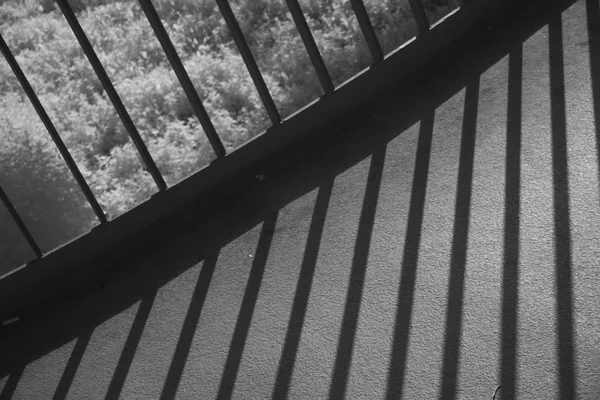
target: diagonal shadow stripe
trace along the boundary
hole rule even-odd
[[[261,284],[275,229],[278,212],[275,212],[267,217],[263,224],[254,260],[244,295],[241,306],[232,340],[229,347],[229,351],[224,370],[221,380],[217,399],[230,399],[232,395],[245,345],[253,315]]]
[[[548,26],[549,30],[550,74],[553,176],[554,197],[555,273],[556,277],[558,353],[560,392],[561,399],[574,399],[576,394],[574,354],[572,275],[572,257],[570,225],[570,205],[568,181],[568,171],[566,125],[566,110],[562,22],[560,13],[551,18]]]
[[[455,399],[456,395],[462,322],[462,316],[464,301],[464,286],[470,214],[474,157],[479,91],[479,76],[475,81],[467,85],[465,97],[465,105],[456,197],[452,251],[450,265],[448,295],[448,305],[446,318],[440,398],[445,399]]]
[[[118,399],[120,395],[134,357],[136,351],[140,341],[153,305],[155,299],[156,293],[146,297],[141,300],[135,317],[121,355],[116,367],[106,395],[105,399]]]
[[[198,279],[182,328],[178,342],[176,346],[173,358],[170,366],[167,375],[160,399],[163,400],[170,400],[175,398],[186,362],[188,357],[204,304],[216,265],[219,253],[218,251],[212,251],[204,260]]]
[[[600,5],[597,0],[586,0],[586,9],[590,66],[591,81],[592,89],[594,117],[596,136],[596,144],[599,179],[600,183]]]
[[[11,400],[16,390],[18,384],[21,378],[24,371],[24,367],[20,367],[12,373],[11,373],[4,386],[0,395],[0,400]]]
[[[79,336],[58,385],[52,400],[61,400],[66,398],[80,364],[83,358],[86,349],[90,341],[93,331],[92,329]]]
[[[420,124],[419,138],[416,156],[408,218],[406,230],[402,268],[398,293],[397,307],[392,345],[392,352],[389,366],[386,396],[387,400],[398,399],[402,396],[411,317],[413,306],[415,282],[422,231],[422,226],[430,160],[430,156],[434,121],[434,113],[424,117]]]
[[[272,396],[273,400],[280,400],[287,399],[290,385],[305,318],[321,241],[327,211],[332,191],[333,181],[329,180],[320,187],[315,204],[311,224],[309,230],[305,252],[299,276],[284,344],[279,364],[276,381]]]
[[[522,115],[523,55],[523,47],[520,45],[510,53],[509,62],[506,147],[505,168],[505,187],[503,279],[502,283],[501,370],[502,399],[515,399],[516,384],[517,352],[517,313],[518,301],[520,218],[521,150]]]
[[[343,399],[346,393],[348,376],[352,357],[363,290],[371,238],[382,177],[383,165],[385,159],[386,145],[378,147],[371,157],[371,161],[358,229],[344,312],[341,330],[338,342],[332,380],[329,393],[329,399]]]

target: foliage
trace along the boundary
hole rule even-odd
[[[38,120],[30,117],[35,113],[33,109],[16,96],[10,95],[2,98],[0,106],[8,112],[0,114],[0,161],[2,162],[0,170],[0,185],[10,197],[25,223],[35,237],[40,247],[46,250],[52,249],[88,229],[92,220],[91,211],[61,157]],[[0,226],[0,233],[3,239],[0,245],[0,255],[8,248],[19,247],[20,238],[7,235],[8,223],[4,222]]]
[[[111,218],[121,214],[152,195],[156,189],[120,119],[54,0],[0,0],[0,31],[28,78],[104,210]],[[137,0],[68,0],[162,174],[169,185],[177,183],[215,159],[210,145]],[[41,244],[49,249],[89,229],[95,224],[94,216],[64,163],[6,63],[0,62],[0,181]],[[152,0],[226,149],[231,151],[270,126],[269,120],[259,96],[214,0]],[[230,0],[231,6],[280,113],[285,117],[324,93],[284,0]],[[371,58],[348,0],[301,0],[301,5],[333,81],[339,84],[370,64]],[[388,52],[415,35],[417,29],[406,0],[366,0],[365,4],[384,50]],[[428,15],[433,21],[455,6],[455,0],[424,0]],[[1,228],[0,263],[6,248],[16,249],[23,244]],[[0,227],[9,225],[0,220]]]

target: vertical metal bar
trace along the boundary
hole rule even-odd
[[[297,0],[286,0],[286,2],[294,21],[303,42],[325,93],[329,93],[333,92],[335,88],[327,69],[316,44],[301,8]]]
[[[383,53],[382,49],[368,15],[366,9],[362,0],[350,0],[351,5],[356,16],[360,27],[369,49],[374,62],[375,63],[383,60]]]
[[[0,186],[0,198],[7,209],[23,235],[26,239],[38,258],[42,258],[42,252],[16,210],[10,201],[10,200],[2,188]]]
[[[76,164],[46,112],[22,70],[7,45],[0,33],[0,50],[4,55],[7,61],[38,114],[45,126],[83,193],[100,222],[103,223],[107,221],[106,216],[89,187]]]
[[[426,32],[430,29],[430,25],[426,15],[424,7],[421,0],[409,0],[409,3],[414,16],[418,27],[421,34]]]
[[[217,4],[224,19],[230,31],[238,49],[243,59],[265,107],[273,125],[277,125],[282,120],[271,96],[249,47],[239,26],[236,20],[232,10],[227,0],[216,0]]]
[[[225,156],[225,149],[203,105],[195,88],[164,27],[151,1],[152,0],[139,0],[140,5],[146,16],[161,46],[185,93],[195,114],[199,121],[216,155],[220,158]]]
[[[67,0],[56,0],[88,59],[116,110],[139,153],[146,167],[152,176],[160,191],[166,190],[166,184],[162,176],[137,130],[126,109],[89,41],[70,6]]]

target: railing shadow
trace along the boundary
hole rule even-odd
[[[254,260],[244,295],[227,357],[218,392],[217,399],[224,399],[231,398],[236,380],[241,360],[248,334],[263,277],[268,255],[269,255],[277,218],[277,212],[267,218],[263,224]]]
[[[456,398],[459,355],[464,299],[464,291],[471,202],[473,179],[473,171],[479,97],[479,79],[475,77],[474,82],[470,82],[466,87],[465,104],[456,195],[452,251],[450,265],[448,292],[448,303],[445,327],[444,349],[440,398],[451,399]]]
[[[503,261],[502,292],[502,317],[501,336],[502,344],[500,380],[502,384],[502,396],[507,399],[515,398],[516,388],[517,346],[517,321],[520,238],[520,230],[521,140],[522,119],[523,53],[522,45],[518,45],[510,54],[509,58],[507,116],[506,152],[505,163],[505,191]]]
[[[53,400],[59,400],[66,399],[71,386],[89,343],[93,330],[89,330],[78,337],[70,357],[64,370],[53,397]],[[133,328],[129,335],[135,334]],[[127,354],[125,351],[123,355]]]
[[[161,396],[161,400],[171,399],[175,398],[183,370],[191,347],[194,334],[195,333],[202,310],[213,275],[217,260],[217,252],[214,255],[207,257],[204,261],[201,274],[199,276],[197,285],[191,300],[190,306],[186,315],[184,322],[171,364],[167,374],[167,376]]]
[[[327,209],[330,201],[333,184],[333,180],[327,180],[319,187],[307,240],[306,248],[294,297],[292,309],[279,362],[275,384],[272,396],[273,399],[285,399],[288,395],[297,354],[302,330],[306,316],[309,298],[311,291],[321,239],[323,232]]]
[[[106,399],[118,399],[130,368],[137,348],[140,342],[142,334],[145,328],[156,296],[153,294],[149,296],[142,298],[123,349],[107,391]],[[196,287],[200,288],[203,286],[199,284]],[[190,306],[190,311],[194,308]],[[193,306],[196,303],[192,301]],[[174,361],[178,358],[174,357]]]
[[[12,371],[5,384],[0,394],[0,400],[8,400],[12,399],[15,392],[18,384],[24,371],[24,367],[21,366],[16,368]]]
[[[340,336],[338,342],[329,395],[329,399],[344,398],[345,394],[356,335],[359,313],[363,294],[366,269],[375,217],[382,178],[386,147],[381,145],[372,155],[358,228],[357,236],[350,274]]]
[[[75,339],[76,343],[55,391],[54,399],[66,399],[95,327],[134,304],[139,305],[106,394],[105,399],[119,399],[138,348],[159,288],[202,261],[202,267],[168,369],[160,398],[164,400],[176,398],[221,249],[257,224],[263,226],[216,395],[220,400],[232,397],[256,305],[280,210],[293,201],[316,189],[317,194],[273,387],[272,399],[286,399],[289,394],[310,296],[334,179],[356,163],[369,157],[371,162],[361,211],[340,331],[330,378],[329,398],[345,398],[353,356],[369,251],[388,143],[416,122],[420,127],[400,273],[397,302],[385,394],[387,399],[403,397],[416,277],[420,249],[436,108],[460,91],[466,89],[455,212],[439,398],[452,399],[457,397],[465,278],[480,76],[500,59],[509,55],[509,85],[506,141],[502,295],[500,382],[503,400],[515,397],[517,390],[517,320],[519,264],[521,116],[523,42],[549,22],[552,102],[552,137],[557,298],[557,326],[560,394],[562,398],[575,398],[575,378],[571,244],[567,170],[564,77],[560,15],[574,0],[558,1],[541,18],[521,23],[504,38],[494,38],[496,46],[480,47],[489,37],[470,38],[449,65],[428,84],[432,92],[415,99],[409,95],[396,100],[397,92],[384,96],[364,110],[365,115],[380,111],[388,118],[375,123],[379,134],[374,136],[372,127],[366,129],[346,127],[333,141],[304,159],[300,167],[292,165],[273,178],[271,183],[259,184],[240,199],[231,200],[232,213],[224,214],[197,229],[192,228],[166,245],[170,250],[170,259],[154,258],[151,249],[144,261],[105,279],[116,281],[119,295],[109,298],[96,286],[87,288],[88,293],[80,296],[92,298],[86,310],[69,315],[74,299],[61,299],[43,308],[21,326],[0,331],[0,349],[8,361],[0,365],[0,377],[9,376],[0,394],[0,400],[12,398],[27,364]],[[600,51],[592,33],[600,19],[597,2],[588,1],[588,19],[596,122],[600,121],[597,67]],[[390,114],[387,110],[403,106],[403,115]],[[474,48],[484,55],[468,58]],[[334,157],[326,156],[335,146],[339,150]],[[59,329],[45,330],[51,324],[58,325]],[[26,340],[29,346],[12,346]],[[133,260],[121,260],[124,266]]]
[[[387,399],[402,398],[404,373],[406,366],[410,322],[412,313],[417,266],[421,240],[427,182],[429,169],[431,146],[434,122],[434,114],[423,117],[421,121],[411,196],[402,264],[402,270],[398,294],[397,309],[394,326],[394,334],[392,344],[392,352],[388,375],[386,394]]]
[[[576,394],[575,377],[575,358],[573,306],[572,251],[571,245],[569,184],[567,160],[567,137],[565,81],[562,19],[560,14],[554,14],[548,23],[550,62],[550,77],[552,148],[552,174],[553,178],[555,263],[557,326],[560,398],[575,398]]]
[[[586,9],[589,53],[590,59],[590,69],[593,101],[594,117],[594,122],[596,129],[597,156],[599,169],[600,172],[600,82],[600,7],[599,3],[593,0],[586,0]]]

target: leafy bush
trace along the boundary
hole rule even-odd
[[[81,192],[50,138],[39,120],[32,118],[35,112],[31,106],[15,95],[5,95],[2,99],[1,108],[9,112],[0,114],[0,183],[43,250],[49,250],[82,233],[92,226],[94,217]],[[3,237],[2,244],[6,247],[6,242]],[[7,238],[9,242],[15,238]]]

